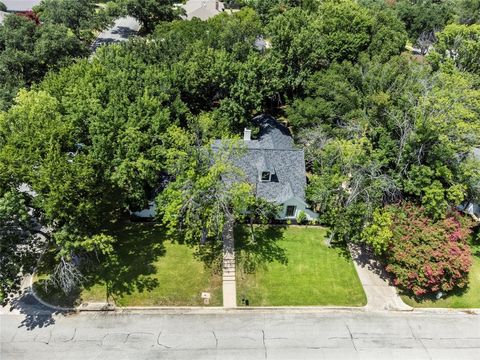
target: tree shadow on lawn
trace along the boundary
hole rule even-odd
[[[116,299],[125,295],[129,295],[136,291],[141,292],[150,291],[159,286],[158,280],[154,277],[156,273],[156,269],[154,262],[161,256],[165,256],[166,252],[164,244],[165,238],[162,228],[158,225],[150,223],[132,223],[124,226],[114,232],[118,237],[118,241],[115,246],[116,256],[113,260],[109,259],[103,261],[99,267],[93,267],[88,274],[89,281],[83,285],[85,289],[89,289],[94,285],[101,283],[105,284],[105,300],[111,298],[115,301]]]
[[[115,254],[113,258],[102,259],[90,258],[90,261],[85,261],[82,270],[86,280],[80,286],[88,291],[100,284],[104,287],[105,291],[103,300],[107,302],[111,299],[115,300],[125,295],[129,295],[136,291],[141,292],[150,291],[160,285],[155,277],[156,273],[155,261],[166,254],[164,243],[166,239],[162,228],[158,225],[151,223],[125,223],[113,230],[112,235],[116,236],[118,240],[114,246]],[[55,305],[70,307],[77,306],[83,301],[80,288],[76,288],[69,294],[65,294],[59,289],[50,286],[46,289],[43,285],[45,284],[45,279],[40,279],[34,286],[41,297]],[[44,259],[39,274],[49,274],[52,268],[52,259]]]
[[[275,261],[285,265],[289,262],[285,250],[276,243],[283,238],[283,234],[287,226],[254,226],[252,235],[252,228],[245,226],[235,226],[235,241],[236,261],[242,271],[246,273],[253,273],[260,267],[265,267],[267,264]]]

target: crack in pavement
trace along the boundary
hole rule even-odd
[[[215,339],[215,348],[218,349],[218,339],[215,333],[216,332],[212,330],[212,333]]]
[[[266,360],[267,358],[267,350],[265,340],[265,332],[262,328],[261,332],[262,330],[262,339],[264,350],[264,356]]]
[[[157,337],[157,343],[158,345],[163,347],[167,349],[169,349],[172,347],[163,344],[161,343],[160,342],[160,336],[162,335],[162,331],[160,331],[158,336]]]
[[[357,348],[355,344],[353,335],[348,325],[348,324],[345,323],[345,325],[349,333],[352,344],[356,352],[358,352]]]
[[[108,332],[108,333],[104,335],[101,341],[101,346],[102,348],[105,344],[104,345],[105,338],[106,338],[111,335],[123,335],[128,336],[128,333],[121,333],[111,332],[113,333]],[[125,341],[124,342],[125,344]]]
[[[62,340],[60,341],[63,342],[69,342],[73,341],[73,340],[75,337],[77,332],[77,328],[74,328],[74,331],[72,337],[70,339]]]

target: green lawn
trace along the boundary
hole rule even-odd
[[[157,225],[132,223],[119,230],[120,244],[118,249],[119,257],[119,263],[111,267],[109,272],[99,271],[92,281],[68,297],[53,289],[46,293],[41,284],[46,272],[38,274],[37,293],[48,301],[60,305],[70,305],[82,302],[106,302],[106,291],[105,280],[110,279],[111,296],[110,300],[121,306],[190,306],[203,305],[200,292],[211,292],[210,306],[222,306],[222,282],[221,275],[215,274],[205,267],[203,263],[193,257],[193,250],[185,245],[171,242],[164,237],[162,228]]]
[[[431,299],[427,299],[419,300],[402,294],[402,300],[407,304],[413,307],[433,307],[456,308],[480,308],[480,245],[472,246],[473,262],[469,277],[469,285],[467,289],[463,291],[458,291],[446,297],[439,300]]]
[[[248,264],[266,262],[265,266],[261,266],[253,273],[246,273],[241,271],[242,265],[237,264],[237,296],[238,305],[242,306],[242,299],[247,297],[250,306],[283,306],[322,305],[361,306],[366,304],[366,297],[350,258],[344,247],[328,247],[325,243],[326,229],[318,227],[259,227],[256,231],[259,244],[255,255],[247,258],[244,262]],[[241,247],[248,247],[249,234],[246,228],[238,228],[236,234],[237,254],[241,255]]]

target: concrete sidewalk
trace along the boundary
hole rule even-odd
[[[236,273],[234,241],[233,229],[233,225],[229,226],[226,226],[224,237],[223,252],[223,306],[226,308],[234,308],[237,306],[236,299]]]
[[[396,288],[389,284],[389,277],[381,263],[375,258],[373,254],[364,247],[357,244],[349,244],[349,249],[357,272],[367,297],[367,302],[366,309],[375,311],[384,310],[411,311],[413,308],[405,304],[397,293]]]

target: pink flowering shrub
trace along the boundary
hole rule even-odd
[[[395,285],[408,290],[417,296],[435,293],[439,291],[447,292],[457,288],[463,288],[467,286],[468,280],[468,273],[472,264],[470,247],[467,242],[473,224],[471,219],[458,213],[452,213],[443,220],[435,222],[426,216],[422,208],[408,203],[390,207],[393,221],[392,227],[393,237],[387,252],[387,265],[386,270],[393,275]]]

